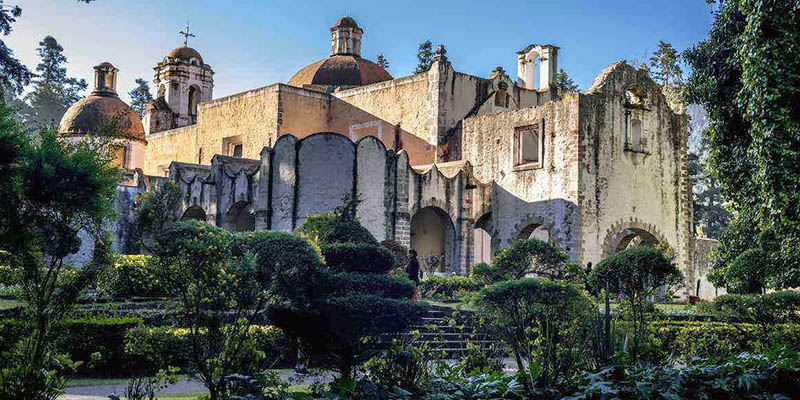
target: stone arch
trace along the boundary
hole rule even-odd
[[[225,221],[224,225],[225,229],[234,232],[255,231],[255,214],[252,205],[248,202],[241,201],[234,204],[228,211],[225,216]]]
[[[552,222],[541,217],[533,215],[523,219],[523,220],[514,227],[515,234],[511,240],[522,240],[532,238],[536,238],[547,242],[560,249],[559,242],[555,234],[555,230]]]
[[[499,236],[493,225],[492,216],[492,212],[487,212],[477,218],[474,225],[473,240],[473,259],[475,264],[482,262],[490,263],[499,247]]]
[[[442,208],[434,206],[427,206],[419,209],[412,217],[410,230],[411,240],[411,248],[418,252],[421,266],[426,269],[441,272],[455,270],[459,263],[456,247],[456,234],[455,227],[450,217]]]
[[[615,224],[610,227],[606,232],[602,247],[602,258],[604,259],[630,247],[638,245],[654,246],[661,243],[669,244],[657,228],[653,225],[642,222],[637,219],[633,219],[629,221],[622,221]]]
[[[194,205],[187,208],[184,212],[181,218],[182,221],[191,220],[206,221],[206,213],[199,205]]]

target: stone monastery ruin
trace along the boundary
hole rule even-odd
[[[647,73],[620,61],[605,68],[587,91],[559,96],[554,86],[559,48],[552,45],[531,45],[516,53],[518,76],[511,78],[500,66],[484,78],[457,72],[439,45],[429,71],[395,79],[385,69],[360,56],[364,30],[351,18],[341,18],[331,29],[331,55],[298,71],[287,84],[279,83],[222,98],[212,98],[214,72],[197,50],[184,46],[172,50],[155,68],[156,99],[149,104],[143,121],[115,93],[117,69],[107,62],[95,68],[95,92],[67,111],[59,130],[77,138],[93,131],[104,119],[121,117],[125,145],[118,152],[117,163],[130,171],[128,182],[120,188],[123,216],[117,227],[117,241],[123,242],[133,196],[171,178],[184,192],[181,217],[201,219],[230,230],[293,230],[302,224],[307,215],[331,212],[346,194],[359,194],[363,200],[358,212],[362,222],[379,240],[393,239],[418,251],[424,265],[439,271],[466,273],[475,263],[490,260],[493,254],[517,239],[535,237],[552,242],[567,253],[572,263],[594,263],[631,245],[667,243],[688,280],[683,297],[694,291],[700,272],[693,262],[692,202],[687,150],[688,123],[685,114],[675,112]]]

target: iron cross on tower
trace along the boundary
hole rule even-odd
[[[187,20],[187,25],[185,29],[185,31],[181,31],[178,33],[184,36],[184,46],[188,46],[188,38],[191,37],[196,37],[194,34],[190,33],[190,30],[189,23]]]

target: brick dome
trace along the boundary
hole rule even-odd
[[[385,69],[373,62],[354,55],[333,55],[324,59],[311,64],[305,67],[298,72],[289,80],[288,84],[297,87],[324,87],[329,90],[339,87],[347,88],[372,84],[394,79]]]
[[[68,109],[59,124],[59,133],[71,135],[84,135],[97,132],[103,123],[116,120],[121,135],[132,140],[146,141],[144,128],[138,113],[116,96],[103,95],[94,93],[89,96],[77,102]]]
[[[185,46],[181,46],[170,51],[166,56],[169,57],[176,58],[188,62],[193,58],[197,59],[200,64],[204,64],[203,58],[198,51],[190,47]]]

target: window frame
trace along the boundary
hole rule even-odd
[[[513,171],[523,171],[543,168],[545,156],[545,134],[546,128],[545,121],[543,118],[539,124],[533,124],[515,127],[512,139],[513,167]],[[536,136],[538,148],[537,161],[522,162],[522,154],[523,134],[532,133]]]

